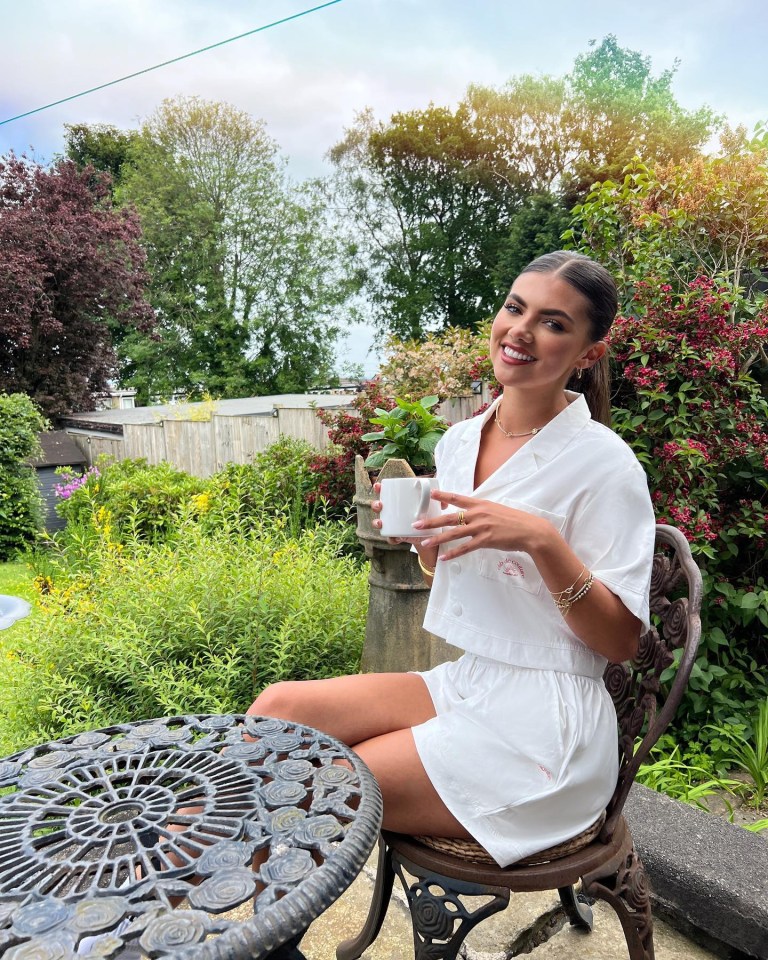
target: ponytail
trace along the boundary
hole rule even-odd
[[[578,378],[575,371],[567,383],[567,389],[582,393],[588,405],[592,419],[609,427],[611,423],[610,380],[610,364],[607,351],[592,367],[584,369],[582,377]]]

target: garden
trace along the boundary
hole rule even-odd
[[[404,321],[390,336],[380,373],[355,399],[351,410],[317,412],[331,443],[322,452],[285,436],[248,464],[229,464],[207,480],[138,460],[96,463],[84,476],[61,475],[58,506],[68,526],[53,537],[42,535],[34,476],[26,464],[46,423],[37,406],[22,391],[0,394],[0,591],[33,600],[33,614],[0,634],[0,750],[4,755],[23,745],[117,722],[176,713],[242,710],[265,684],[281,679],[331,676],[359,669],[368,594],[366,562],[355,535],[352,503],[354,457],[364,455],[373,470],[398,452],[427,470],[440,428],[435,406],[483,381],[494,391],[487,352],[488,315],[474,323],[451,323],[430,331]],[[591,254],[611,268],[621,287],[620,316],[611,332],[613,428],[629,443],[647,471],[657,518],[682,530],[704,575],[703,639],[682,708],[638,779],[681,800],[705,805],[714,798],[755,830],[768,828],[768,380],[766,280],[768,249],[768,132],[759,128],[751,139],[744,131],[725,132],[719,153],[658,162],[631,161],[578,194],[578,202],[556,218],[540,197],[517,222],[515,244],[566,245]]]

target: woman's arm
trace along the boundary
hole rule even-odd
[[[463,514],[464,523],[450,523],[445,515],[435,520],[423,521],[416,525],[424,529],[442,527],[442,532],[420,542],[420,555],[445,545],[438,562],[450,560],[481,548],[523,551],[531,556],[548,590],[556,598],[573,585],[572,597],[580,591],[590,573],[560,534],[546,519],[490,501],[435,490],[433,497],[456,509],[456,516]],[[590,588],[563,613],[570,628],[587,646],[615,663],[630,659],[636,652],[641,629],[641,621],[626,608],[623,601],[595,578]],[[451,541],[465,539],[458,547],[450,547]]]

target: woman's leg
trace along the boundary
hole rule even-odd
[[[429,779],[416,749],[414,738],[410,728],[382,735],[354,746],[355,751],[372,771],[380,787],[383,799],[383,827],[394,832],[409,834],[467,838],[471,835],[450,812]]]
[[[247,713],[275,717],[318,728],[352,747],[372,771],[381,789],[384,805],[384,827],[397,832],[466,838],[470,835],[448,810],[429,779],[418,755],[410,728],[435,717],[435,709],[425,683],[419,675],[394,673],[345,676],[326,680],[281,682],[264,689]]]
[[[378,736],[419,724],[435,716],[435,710],[425,683],[419,675],[405,673],[376,673],[345,676],[321,680],[285,681],[267,687],[256,699],[247,714],[275,717],[315,727],[351,746]]]

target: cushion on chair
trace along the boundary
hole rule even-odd
[[[563,858],[585,847],[597,837],[606,819],[606,814],[604,810],[594,823],[575,837],[517,861],[511,866],[528,866],[544,863]],[[495,864],[494,860],[486,850],[473,840],[458,838],[448,838],[425,836],[415,836],[414,840],[428,847],[468,861]]]

